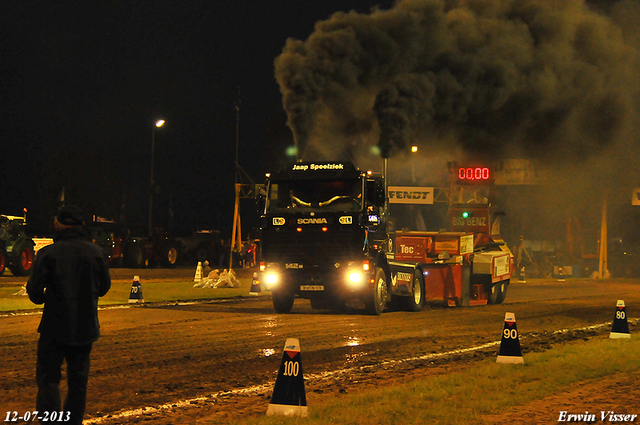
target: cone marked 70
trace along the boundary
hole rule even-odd
[[[139,276],[134,276],[134,277],[130,293],[129,302],[130,303],[143,303],[144,301]]]
[[[612,330],[610,334],[610,338],[617,339],[630,338],[630,333],[627,320],[626,309],[625,304],[623,300],[618,300],[617,302],[615,315],[613,323]]]
[[[519,364],[523,364],[524,362],[519,341],[519,335],[517,329],[515,315],[514,313],[507,312],[505,315],[505,320],[499,352],[496,363]]]
[[[307,416],[307,406],[306,397],[301,360],[299,340],[295,338],[288,338],[286,341],[283,355],[271,400],[266,415]]]

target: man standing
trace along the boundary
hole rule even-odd
[[[40,334],[37,351],[36,377],[38,388],[36,408],[39,412],[63,412],[62,420],[71,424],[81,424],[84,414],[92,345],[100,336],[97,308],[99,298],[109,291],[111,283],[108,267],[102,248],[88,240],[83,228],[84,218],[81,210],[75,206],[69,205],[61,207],[54,222],[56,233],[53,244],[39,250],[27,288],[29,298],[36,304],[44,304],[43,314],[38,330]],[[68,393],[62,409],[59,385],[61,378],[61,369],[64,359],[67,363]]]

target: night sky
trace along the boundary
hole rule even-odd
[[[65,202],[81,205],[90,214],[127,222],[130,226],[147,225],[152,130],[155,119],[164,118],[167,124],[155,133],[155,180],[160,189],[154,200],[154,222],[172,226],[176,235],[211,228],[230,233],[233,214],[237,117],[235,107],[239,97],[239,164],[255,183],[285,160],[284,151],[293,141],[274,74],[274,59],[281,53],[287,38],[305,39],[313,32],[314,24],[338,11],[370,12],[372,6],[391,7],[392,1],[365,0],[173,1],[61,1],[4,1],[0,21],[0,113],[2,148],[0,167],[0,213],[20,216],[26,207],[32,231],[39,234],[48,233],[64,187]],[[251,227],[254,214],[252,201],[244,200],[242,208],[244,237]]]
[[[406,147],[413,143],[420,145],[416,184],[430,185],[448,162],[466,156],[497,160],[523,157],[541,161],[553,176],[543,192],[534,186],[501,200],[508,216],[518,223],[513,230],[533,239],[560,235],[573,215],[582,214],[589,222],[589,239],[595,243],[603,194],[611,196],[611,235],[634,234],[640,241],[640,207],[630,207],[630,188],[640,187],[640,85],[640,4],[635,0],[570,0],[553,2],[529,0],[405,0],[400,2],[371,0],[97,1],[4,1],[0,19],[0,132],[3,148],[0,163],[0,214],[20,215],[26,207],[33,234],[48,234],[63,191],[66,202],[80,205],[89,213],[122,222],[133,228],[147,228],[151,145],[155,120],[166,119],[165,127],[155,130],[155,176],[154,221],[179,237],[201,229],[217,229],[230,238],[233,216],[236,140],[244,183],[262,183],[264,174],[294,160],[284,152],[295,143],[302,160],[353,159],[363,169],[380,165],[380,157],[370,152],[374,145],[390,156],[390,176],[403,185],[408,177]],[[242,200],[243,239],[257,224],[253,200]]]

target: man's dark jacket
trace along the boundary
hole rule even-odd
[[[43,315],[38,330],[42,336],[50,337],[63,344],[74,345],[88,344],[97,340],[100,334],[97,310],[98,299],[109,291],[111,283],[108,267],[102,248],[88,240],[81,227],[74,227],[61,231],[54,239],[54,243],[38,250],[32,274],[27,283],[27,291],[32,302],[39,304],[44,303]]]

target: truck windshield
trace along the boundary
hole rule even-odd
[[[362,193],[362,182],[358,178],[349,180],[304,180],[271,182],[267,199],[266,207],[268,212],[296,209],[306,211],[361,211]]]

